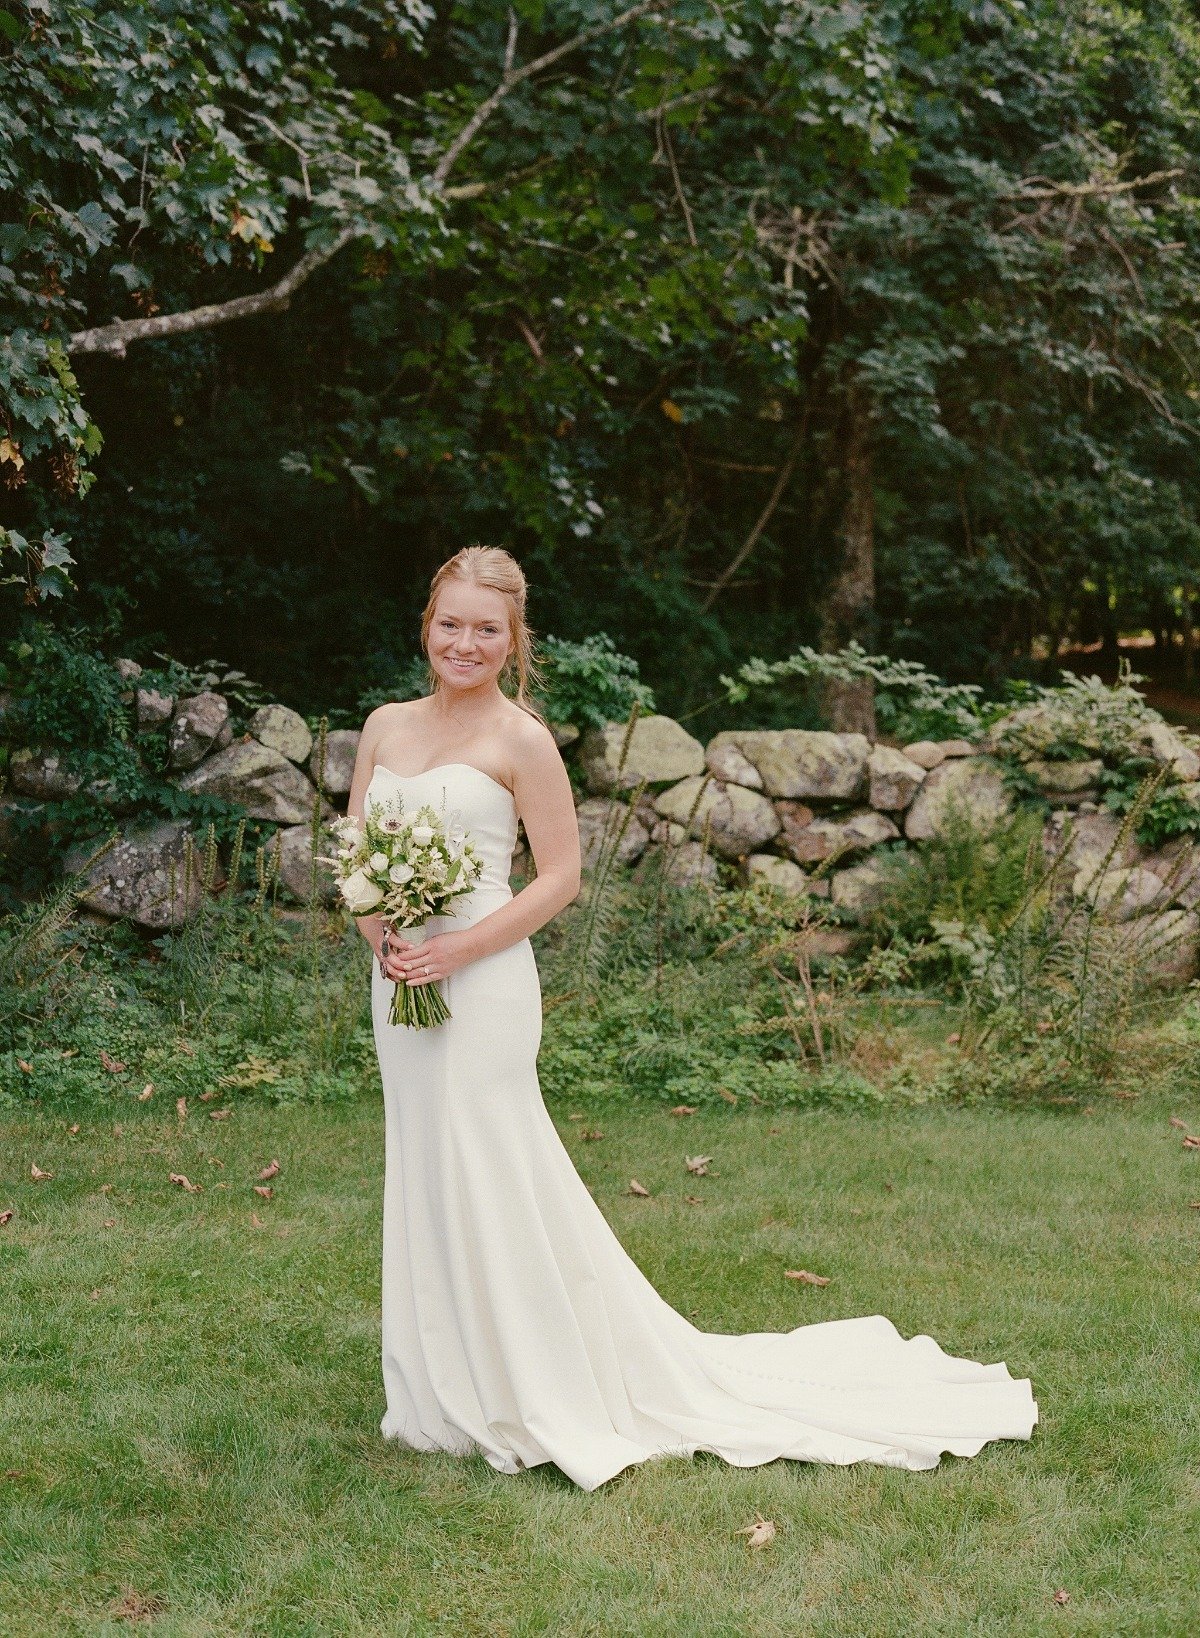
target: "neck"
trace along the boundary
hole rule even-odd
[[[504,697],[495,679],[474,688],[451,692],[441,685],[435,686],[432,701],[434,712],[447,721],[460,723],[484,718],[492,713],[496,703]]]

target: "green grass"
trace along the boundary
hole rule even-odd
[[[219,1124],[194,1102],[184,1125],[156,1100],[67,1132],[70,1116],[22,1111],[2,1128],[0,1203],[17,1214],[0,1232],[0,1629],[10,1638],[127,1632],[120,1600],[134,1592],[156,1613],[136,1625],[159,1634],[1013,1634],[1190,1634],[1200,1630],[1200,1428],[1197,1421],[1200,1153],[1183,1150],[1169,1113],[1200,1123],[1200,1108],[1096,1103],[1095,1111],[934,1107],[869,1115],[723,1110],[690,1117],[563,1104],[559,1126],[614,1229],[670,1302],[711,1330],[784,1329],[806,1321],[884,1312],[907,1334],[929,1332],[945,1347],[1032,1376],[1043,1418],[1030,1443],[1003,1442],[924,1474],[782,1462],[739,1471],[710,1456],[642,1465],[587,1495],[549,1465],[507,1478],[482,1461],[405,1452],[379,1439],[378,1306],[382,1116],[373,1101],[336,1110],[240,1104]],[[773,1545],[753,1553],[736,1532],[759,1512],[778,1525]],[[281,1161],[271,1202],[250,1192],[259,1168]],[[784,1279],[797,1266],[831,1276],[823,1290]],[[713,1155],[713,1175],[691,1177],[684,1153]],[[584,1142],[574,1111],[603,1126],[604,1140]],[[173,1170],[205,1185],[192,1196],[167,1181]],[[641,1201],[623,1192],[635,1175],[654,1195]],[[56,1176],[32,1183],[32,1162]]]

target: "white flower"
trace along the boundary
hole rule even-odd
[[[391,882],[401,884],[411,879],[414,873],[411,866],[401,861],[392,866],[389,872]]]
[[[370,881],[364,871],[360,870],[354,872],[340,884],[341,895],[352,912],[364,912],[369,910],[381,901],[384,896],[383,891]]]
[[[418,846],[426,846],[433,840],[434,830],[432,826],[422,824],[414,826],[411,833],[413,843]]]
[[[375,872],[381,872],[387,870],[389,862],[387,855],[380,850],[371,854],[369,861],[369,868]]]

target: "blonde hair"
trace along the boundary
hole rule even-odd
[[[530,690],[540,690],[543,683],[532,632],[525,618],[527,588],[525,576],[515,558],[503,548],[475,545],[463,548],[440,566],[432,579],[429,598],[421,619],[421,645],[428,662],[428,636],[440,591],[448,582],[457,581],[500,592],[507,599],[513,648],[501,673],[501,683],[510,682],[515,669],[516,677],[515,703],[544,724],[545,719],[529,697]],[[442,685],[431,665],[429,675],[431,690],[436,692]]]

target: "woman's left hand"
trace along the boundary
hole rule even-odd
[[[421,943],[413,943],[394,934],[391,940],[387,971],[390,978],[407,983],[409,987],[438,982],[469,963],[471,959],[464,932],[450,932],[431,936]]]

